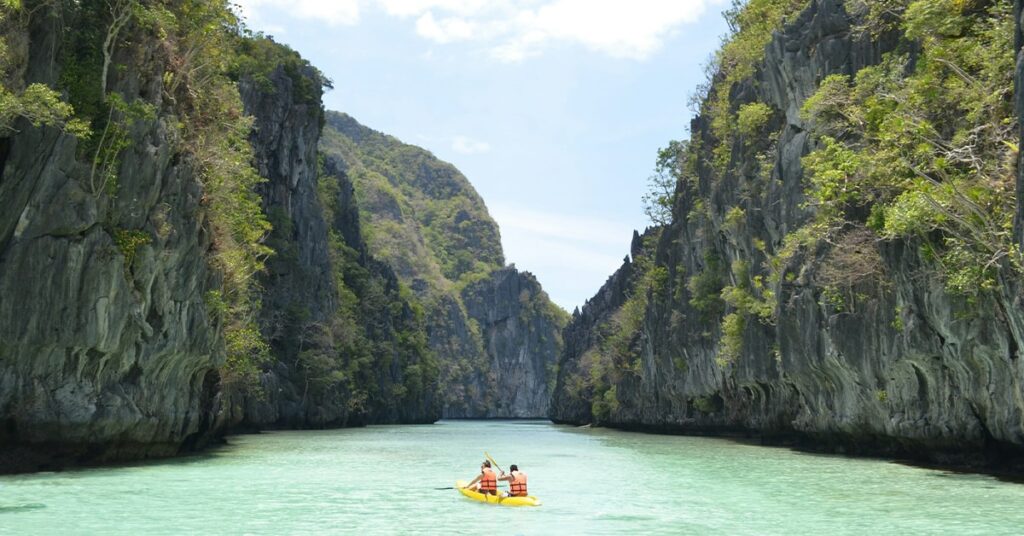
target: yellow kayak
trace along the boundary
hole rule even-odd
[[[487,495],[474,491],[465,488],[467,482],[460,480],[455,483],[456,488],[463,495],[473,500],[503,506],[510,506],[514,507],[523,506],[539,506],[543,503],[535,496],[517,497],[508,497],[503,494],[497,495]]]

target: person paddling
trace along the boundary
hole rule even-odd
[[[508,481],[510,484],[510,491],[509,495],[513,497],[525,497],[528,495],[527,488],[527,475],[523,472],[519,470],[517,464],[512,464],[510,467],[510,473],[506,475],[503,471],[502,476],[497,480],[504,481]]]
[[[497,476],[491,467],[490,461],[485,460],[481,466],[481,473],[472,480],[466,487],[484,494],[497,495]]]

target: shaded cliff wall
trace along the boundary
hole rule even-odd
[[[622,266],[610,276],[594,296],[585,303],[582,308],[575,310],[569,323],[563,332],[564,347],[558,361],[557,375],[549,411],[552,420],[562,423],[589,423],[593,421],[592,405],[595,398],[594,386],[587,382],[595,365],[595,351],[600,348],[604,337],[604,327],[612,324],[614,314],[622,308],[636,283],[634,279],[635,271],[631,256],[635,259],[641,252],[641,236],[634,231],[630,256],[624,258]]]
[[[1015,102],[1018,119],[1024,115],[1024,29],[1024,9],[1022,9],[1022,0],[1015,0],[1014,7],[1015,29],[1014,44],[1017,56],[1017,61],[1015,77]],[[1024,203],[1018,202],[1018,208],[1014,228],[1016,241],[1024,251]],[[1018,200],[1024,199],[1024,154],[1018,154],[1018,176],[1016,194]],[[1024,122],[1018,121],[1021,134],[1019,147],[1024,146]]]
[[[311,98],[299,99],[297,86],[304,78],[312,82],[318,75],[308,66],[291,76],[279,65],[260,83],[250,77],[241,78],[239,87],[246,113],[255,118],[251,140],[255,153],[257,171],[266,180],[258,188],[264,210],[273,227],[267,244],[275,251],[266,264],[266,272],[261,276],[262,298],[259,325],[273,351],[273,361],[261,376],[259,390],[243,395],[242,411],[234,418],[244,426],[304,426],[311,423],[344,425],[348,416],[343,403],[316,399],[303,395],[303,381],[295,367],[302,339],[314,325],[325,325],[338,305],[328,253],[327,227],[317,197],[317,143],[323,113],[319,83],[313,83],[317,90]]]
[[[0,142],[0,377],[0,444],[5,468],[32,468],[56,460],[112,460],[174,454],[209,431],[213,398],[223,357],[218,321],[208,315],[203,295],[218,284],[206,261],[211,242],[200,187],[191,161],[177,142],[171,104],[165,101],[164,73],[169,67],[165,50],[147,35],[130,27],[138,41],[132,50],[119,49],[114,60],[125,68],[111,71],[107,87],[129,100],[140,99],[153,105],[158,112],[157,120],[133,122],[128,133],[132,142],[120,155],[120,163],[109,187],[96,192],[90,180],[90,166],[75,154],[81,142],[55,129],[35,127],[23,119]],[[65,28],[74,26],[73,19],[58,27],[52,5],[35,9],[23,40],[26,62],[23,80],[57,86]],[[148,242],[128,251],[118,240],[119,234],[131,232],[148,237]]]
[[[259,326],[271,347],[272,359],[264,366],[257,389],[249,389],[234,403],[232,424],[245,428],[342,426],[367,423],[432,422],[441,416],[436,400],[436,369],[425,345],[405,342],[425,335],[425,326],[417,319],[408,300],[400,296],[398,281],[388,265],[368,255],[360,234],[359,212],[344,165],[327,157],[320,166],[318,144],[324,119],[321,98],[322,75],[308,64],[281,64],[262,77],[243,77],[239,85],[246,112],[256,119],[251,141],[255,150],[257,171],[267,180],[258,189],[273,229],[266,243],[275,251],[261,279],[262,297]]]
[[[321,204],[327,209],[335,283],[342,298],[336,322],[342,333],[348,332],[345,326],[358,329],[361,336],[352,341],[343,336],[338,337],[346,354],[355,407],[365,413],[365,423],[431,423],[441,417],[442,406],[439,385],[438,361],[428,345],[428,329],[423,306],[409,290],[403,287],[390,264],[373,257],[362,237],[360,215],[354,185],[344,171],[344,162],[326,156],[324,172],[320,180]]]
[[[794,255],[784,267],[769,304],[776,312],[776,320],[762,322],[752,315],[742,324],[722,325],[725,305],[695,307],[703,292],[715,298],[725,285],[737,285],[736,265],[756,272],[782,245],[784,237],[811,219],[814,209],[808,206],[801,158],[814,148],[799,110],[826,74],[854,74],[898,45],[897,35],[872,36],[850,30],[854,22],[837,0],[814,0],[793,22],[774,35],[753,78],[730,88],[731,109],[759,100],[772,106],[767,128],[781,130],[775,146],[770,138],[736,139],[729,148],[731,172],[720,178],[711,167],[717,143],[705,114],[694,120],[691,131],[700,148],[695,181],[681,185],[670,223],[644,251],[665,274],[661,284],[644,287],[650,298],[633,344],[637,351],[636,368],[606,376],[608,384],[595,386],[585,381],[593,366],[585,357],[601,335],[593,326],[615,311],[622,294],[635,292],[624,266],[569,325],[551,415],[556,422],[597,422],[613,426],[672,432],[757,435],[767,440],[842,452],[887,454],[955,464],[1014,464],[1024,452],[1021,344],[1024,324],[1019,281],[1000,279],[998,287],[973,303],[949,293],[930,259],[914,240],[879,242],[854,229]],[[822,271],[847,268],[835,261],[850,251],[871,263],[872,278],[851,277],[845,304],[827,294]],[[722,359],[726,338],[740,348],[735,359]],[[769,153],[765,175],[753,156],[762,150]]]
[[[564,324],[533,274],[518,271],[513,267],[507,267],[491,273],[488,278],[468,286],[461,292],[468,316],[476,322],[484,339],[495,384],[492,405],[487,408],[485,416],[492,417],[533,418],[547,416],[554,379],[554,368],[562,347],[561,328]]]

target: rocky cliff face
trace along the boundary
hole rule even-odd
[[[659,283],[638,289],[628,262],[574,318],[568,329],[550,416],[557,422],[598,422],[612,426],[674,432],[755,435],[767,440],[841,452],[885,454],[956,464],[1014,464],[1024,452],[1021,346],[1024,322],[1019,281],[1004,279],[975,305],[950,294],[924,251],[913,241],[878,241],[853,228],[790,258],[774,291],[775,320],[762,322],[751,316],[737,327],[719,322],[726,310],[700,303],[701,293],[715,298],[724,285],[737,284],[736,267],[760,267],[786,236],[812,218],[804,193],[807,184],[801,158],[815,147],[799,110],[826,74],[854,74],[899,44],[894,35],[871,37],[851,30],[854,21],[838,0],[814,0],[793,22],[774,35],[753,78],[730,88],[730,106],[759,101],[772,106],[770,125],[781,129],[775,147],[767,140],[736,140],[730,151],[734,171],[719,179],[709,166],[716,143],[706,114],[693,121],[693,139],[701,144],[697,176],[692,186],[682,185],[670,226],[651,231],[656,238],[642,252],[634,248],[633,261],[648,255],[664,276]],[[636,351],[636,362],[606,375],[606,386],[586,382],[603,337],[600,327],[634,292],[647,292],[648,303],[630,347]],[[848,276],[845,301],[832,299],[821,282],[829,270]],[[752,155],[767,149],[768,175],[759,174]],[[862,267],[842,263],[850,252],[869,265],[868,276],[856,275]],[[722,362],[727,337],[741,348],[736,359]]]
[[[267,242],[275,252],[263,273],[260,328],[272,348],[273,358],[260,376],[260,387],[245,394],[235,405],[233,422],[244,428],[279,427],[301,428],[373,423],[432,422],[441,416],[435,393],[437,373],[424,345],[403,342],[402,337],[423,337],[424,327],[400,292],[397,279],[389,266],[369,255],[361,237],[358,207],[344,161],[327,157],[321,170],[318,164],[318,144],[324,119],[318,73],[309,65],[299,68],[276,67],[260,82],[244,77],[239,85],[246,111],[256,119],[251,139],[260,175],[268,180],[259,187],[264,209],[274,227]],[[312,94],[303,94],[302,88],[317,88]]]
[[[485,351],[483,335],[477,322],[467,316],[462,303],[458,297],[448,293],[444,293],[430,301],[428,307],[428,331],[430,348],[439,358],[441,365],[441,384],[443,388],[443,418],[486,418],[495,403],[496,379],[490,368],[491,362]]]
[[[4,468],[31,468],[57,461],[125,459],[175,454],[182,447],[199,443],[209,430],[221,356],[219,323],[208,314],[203,295],[216,284],[216,276],[208,269],[206,254],[212,244],[192,163],[174,141],[174,128],[164,116],[152,122],[136,122],[130,129],[131,144],[121,155],[116,175],[107,186],[96,187],[90,176],[90,167],[75,155],[80,143],[68,134],[18,121],[15,133],[0,139],[0,364],[0,443]],[[126,67],[111,74],[108,85],[127,99],[142,98],[164,111],[164,79],[168,59],[155,43],[142,40],[136,50],[119,52],[115,60]],[[27,59],[24,81],[55,85],[61,69],[51,60],[59,54],[63,36],[50,25],[48,8],[38,9],[23,40]],[[123,238],[135,234],[149,238],[142,244],[128,249]]]
[[[624,305],[633,286],[635,271],[631,258],[627,255],[622,265],[605,283],[591,299],[587,300],[582,309],[575,310],[563,334],[564,346],[558,361],[557,375],[549,412],[552,419],[561,423],[588,423],[593,421],[592,400],[595,395],[592,386],[586,385],[585,379],[595,365],[592,354],[593,350],[600,347],[602,340],[602,328],[613,322],[613,315]],[[640,254],[641,239],[638,233],[634,232],[631,254],[634,258]]]
[[[440,417],[436,364],[428,347],[423,311],[411,296],[405,296],[391,267],[370,255],[361,237],[358,204],[343,165],[329,160],[318,168],[318,143],[323,117],[319,73],[293,52],[268,40],[227,36],[219,53],[231,54],[230,46],[246,47],[247,70],[236,74],[245,112],[255,120],[250,138],[256,172],[265,179],[256,192],[275,229],[265,240],[273,251],[260,278],[261,304],[256,322],[270,350],[252,381],[222,382],[230,368],[230,336],[225,335],[225,307],[210,300],[221,295],[225,243],[219,242],[210,216],[215,195],[245,202],[250,192],[219,192],[217,183],[204,183],[196,145],[184,133],[197,130],[180,90],[181,58],[153,28],[128,22],[120,35],[133,46],[115,46],[106,86],[112,102],[143,104],[152,112],[106,129],[97,143],[21,119],[0,136],[0,419],[0,471],[171,455],[205,445],[231,428],[314,427],[375,423],[432,422]],[[96,58],[73,47],[79,41],[95,47],[96,6],[64,6],[56,2],[24,13],[28,26],[6,25],[2,36],[19,62],[3,82],[18,89],[37,82],[53,87],[70,86],[82,109],[102,104]],[[236,120],[241,110],[212,109],[201,120],[216,122]],[[221,74],[222,105],[236,103],[228,73]],[[100,151],[113,165],[109,175],[89,163]],[[235,154],[218,153],[205,158],[231,159]],[[109,118],[135,113],[117,108]]]
[[[461,292],[468,316],[475,321],[485,342],[495,387],[491,405],[487,407],[485,416],[492,417],[533,418],[547,415],[554,378],[554,367],[562,347],[560,316],[532,274],[520,272],[513,267],[507,267],[491,273],[488,278],[468,286]]]
[[[1016,102],[1015,102],[1018,118],[1024,114],[1024,57],[1022,53],[1024,45],[1024,13],[1021,0],[1015,0],[1014,7],[1015,28],[1014,45],[1017,56],[1017,61],[1014,86]],[[1022,250],[1024,250],[1024,203],[1019,203],[1014,227],[1015,237]],[[1018,200],[1024,198],[1024,154],[1018,156],[1018,176],[1016,194]],[[1017,146],[1024,146],[1024,122],[1019,122],[1021,143]]]
[[[305,103],[296,98],[298,77],[314,80],[316,74],[308,67],[294,79],[280,65],[267,76],[266,88],[249,78],[241,79],[239,89],[246,113],[255,118],[251,141],[255,151],[257,171],[267,180],[258,187],[264,210],[274,227],[269,242],[275,253],[269,260],[261,284],[263,290],[260,326],[275,354],[274,362],[261,378],[262,392],[244,397],[244,411],[236,418],[249,426],[285,425],[302,426],[311,423],[344,423],[347,417],[344,405],[302,396],[302,391],[295,383],[297,373],[294,369],[301,338],[315,325],[325,325],[338,307],[328,252],[328,233],[316,192],[317,176],[317,145],[322,117],[319,88],[314,98]]]
[[[543,417],[547,412],[550,389],[549,372],[558,356],[561,340],[558,333],[566,321],[532,276],[510,267],[504,268],[498,228],[467,179],[451,165],[438,160],[429,152],[368,128],[346,115],[329,112],[321,147],[325,154],[344,164],[355,185],[359,198],[369,250],[395,267],[398,277],[424,304],[429,346],[439,360],[444,418],[480,418]]]

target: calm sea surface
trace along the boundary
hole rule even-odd
[[[1024,485],[999,481],[987,476],[953,474],[881,461],[805,454],[783,449],[751,446],[718,439],[651,435],[559,426],[541,421],[454,421],[422,426],[384,426],[332,431],[274,432],[230,438],[230,446],[200,456],[132,466],[0,478],[0,534],[142,534],[321,534],[325,533],[496,534],[871,534],[1024,534]],[[486,449],[503,467],[516,462],[530,477],[530,492],[544,500],[540,508],[506,508],[472,502],[452,490],[435,490],[474,476]]]

